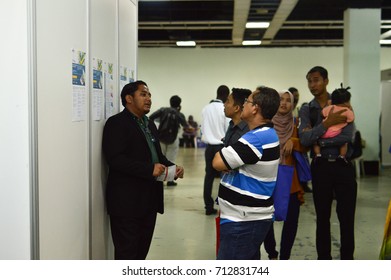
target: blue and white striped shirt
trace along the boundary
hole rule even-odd
[[[274,210],[272,195],[275,187],[280,153],[278,136],[271,123],[256,128],[246,133],[233,145],[223,148],[220,152],[222,159],[231,171],[224,174],[221,180],[219,190],[218,201],[221,212],[221,223],[260,220],[273,218]]]

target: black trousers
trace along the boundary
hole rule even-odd
[[[149,250],[155,226],[157,213],[153,212],[143,216],[137,217],[122,217],[110,216],[110,222],[112,237],[115,249],[115,260],[145,260]]]
[[[214,208],[214,200],[212,197],[212,191],[214,179],[220,175],[220,172],[214,169],[212,165],[212,162],[215,155],[218,151],[220,151],[223,146],[224,145],[207,145],[206,149],[205,150],[205,171],[204,186],[203,195],[205,207],[206,210],[210,210]]]
[[[290,199],[287,214],[286,221],[284,221],[283,227],[281,235],[280,252],[280,260],[287,260],[291,257],[291,252],[296,236],[298,228],[298,223],[300,211],[300,202],[297,196],[297,193],[290,194]],[[269,259],[274,259],[278,257],[278,252],[276,249],[276,242],[274,233],[274,229],[273,225],[272,225],[264,241],[264,245],[265,249],[268,254]]]
[[[340,259],[353,260],[354,256],[355,241],[354,232],[355,213],[357,193],[357,184],[355,177],[354,169],[350,161],[347,163],[342,160],[331,161],[321,158],[316,158],[311,164],[313,196],[316,214],[316,246],[318,255],[318,259],[332,259],[331,252],[331,243],[330,222],[331,210],[334,197],[336,201],[336,211],[339,222],[340,230]]]

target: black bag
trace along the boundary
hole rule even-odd
[[[357,130],[355,133],[354,140],[351,144],[351,148],[353,149],[353,152],[350,158],[352,159],[352,160],[360,157],[361,155],[362,157],[362,147],[363,149],[361,134],[360,135],[360,131]]]
[[[160,121],[158,129],[159,140],[164,143],[166,144],[170,144],[174,143],[177,137],[178,132],[179,128],[179,119],[178,112],[176,109],[172,108],[165,108],[160,119]]]

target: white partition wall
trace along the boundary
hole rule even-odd
[[[107,117],[119,111],[120,75],[119,71],[121,64],[131,71],[133,78],[136,74],[137,24],[137,0],[36,0],[20,1],[1,1],[0,9],[1,33],[4,40],[1,45],[2,62],[1,77],[8,77],[1,81],[1,130],[5,132],[1,137],[1,182],[3,193],[0,199],[0,217],[3,225],[0,235],[0,259],[106,259],[111,257],[110,246],[109,225],[104,200],[106,169],[101,151],[102,131]],[[107,98],[113,105],[107,115],[105,111],[105,73],[112,69],[110,83],[112,98]],[[95,80],[94,71],[97,60],[101,61],[102,69],[101,89],[94,89]],[[84,74],[79,77],[73,71],[73,58],[84,60]],[[78,81],[85,86],[74,86],[72,81]]]
[[[0,164],[0,219],[1,223],[0,238],[0,260],[9,259],[13,260],[30,258],[30,193],[31,188],[29,150],[30,146],[29,125],[29,106],[28,49],[28,18],[27,14],[28,6],[26,1],[2,1],[0,3],[0,32],[1,36],[0,53],[1,62],[0,73]]]
[[[72,49],[87,52],[87,22],[88,18],[86,1],[74,0],[64,1],[38,0],[36,9],[37,13],[37,65],[38,135],[39,189],[39,227],[40,259],[88,259],[88,235],[89,229],[88,200],[88,113],[84,115],[84,120],[76,122],[72,121]],[[85,104],[83,110],[88,103],[87,99]]]
[[[89,144],[90,152],[90,162],[91,166],[90,175],[90,187],[91,191],[90,202],[90,211],[91,225],[90,232],[91,240],[90,253],[92,259],[106,259],[107,255],[106,251],[108,247],[109,237],[108,219],[104,203],[106,171],[105,164],[101,155],[101,146],[102,130],[105,123],[105,116],[101,113],[101,119],[91,119]],[[94,62],[99,59],[103,61],[103,72],[106,72],[108,64],[117,64],[118,56],[117,6],[112,4],[113,1],[107,0],[103,1],[91,1],[90,10],[90,49],[90,59]],[[114,92],[118,92],[118,83],[113,83]],[[114,76],[119,76],[116,67],[113,67]],[[104,103],[102,103],[100,108],[104,114]],[[93,79],[92,71],[90,71],[90,80]],[[103,84],[103,88],[110,85]],[[91,112],[93,108],[90,106]]]
[[[65,1],[37,0],[37,39],[38,91],[39,155],[39,185],[40,259],[105,259],[111,254],[107,251],[109,240],[108,221],[104,201],[105,175],[105,167],[101,152],[101,142],[102,132],[105,121],[105,90],[104,75],[102,79],[102,90],[98,92],[94,91],[93,71],[97,60],[102,61],[102,73],[106,72],[110,63],[113,70],[113,104],[119,104],[119,75],[118,71],[120,63],[136,69],[136,25],[137,5],[129,0],[112,1],[108,0],[75,0]],[[75,106],[73,97],[72,76],[72,50],[86,53],[86,73],[85,102],[78,109],[85,112],[85,117],[81,114],[78,120],[74,119]],[[122,59],[119,55],[121,49],[126,50],[127,54]],[[115,105],[111,113],[117,113],[119,106]],[[125,20],[121,17],[121,13],[131,16]],[[121,30],[126,30],[127,34],[122,35],[125,39],[121,38]]]
[[[109,64],[113,63],[113,70],[114,76],[113,91],[119,94],[114,96],[114,112],[118,112],[120,100],[119,95],[120,91],[119,78],[120,65],[125,65],[130,68],[136,70],[137,60],[136,54],[137,44],[137,2],[126,0],[115,1],[117,5],[113,5],[113,0],[104,0],[100,1],[91,1],[90,10],[90,59],[101,59],[103,62],[103,69],[105,73]],[[90,211],[91,225],[90,234],[91,238],[90,255],[90,259],[102,259],[111,258],[113,254],[106,250],[111,250],[112,245],[104,201],[105,183],[107,171],[101,152],[101,145],[102,133],[105,122],[109,112],[105,111],[105,104],[101,103],[102,114],[102,118],[98,120],[91,119],[89,144],[90,152],[90,185],[91,191],[90,202]],[[104,88],[109,87],[105,83]]]

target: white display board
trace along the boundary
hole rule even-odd
[[[30,190],[31,192],[29,149],[30,144],[29,125],[29,112],[28,67],[28,30],[27,1],[1,0],[0,5],[0,32],[1,36],[0,53],[1,64],[0,73],[0,129],[1,133],[0,140],[0,184],[1,188],[0,203],[0,219],[1,223],[0,238],[0,260],[20,260],[30,259],[30,222]]]
[[[105,77],[96,82],[98,68],[104,74],[110,63],[112,70],[113,114],[118,112],[119,93],[118,88],[119,81],[118,68],[121,63],[136,68],[136,57],[135,50],[137,46],[135,37],[137,26],[134,15],[137,15],[137,6],[130,0],[72,0],[66,1],[36,0],[37,24],[37,82],[38,104],[39,220],[39,241],[40,259],[108,259],[112,253],[108,251],[110,240],[107,215],[104,201],[106,172],[101,150],[102,131],[105,121]],[[126,55],[120,56],[121,50],[126,50]],[[85,53],[84,61],[79,58]]]

